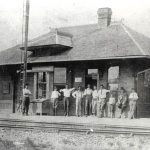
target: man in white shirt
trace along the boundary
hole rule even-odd
[[[92,110],[92,92],[93,92],[91,88],[90,89],[90,84],[87,85],[87,90],[86,88],[84,92],[85,100],[85,114],[86,116],[91,114]]]
[[[52,105],[53,109],[53,115],[56,116],[57,107],[58,105],[58,99],[61,94],[57,91],[57,87],[54,87],[54,91],[52,91],[51,98]]]
[[[97,104],[97,115],[98,117],[102,117],[103,116],[106,104],[106,96],[109,91],[110,93],[110,90],[103,89],[105,88],[103,87],[105,86],[101,85],[99,91],[98,92],[98,96],[99,98]]]
[[[60,92],[63,92],[64,96],[64,108],[65,114],[63,115],[68,116],[69,116],[69,104],[71,93],[75,88],[73,88],[69,89],[67,84],[65,88],[66,89],[61,89]]]
[[[96,116],[97,112],[96,114],[96,109],[98,98],[98,94],[97,87],[95,86],[92,88],[94,89],[92,93],[92,114]]]
[[[77,117],[81,116],[81,104],[83,97],[83,93],[81,89],[81,86],[79,86],[77,91],[75,91],[72,95],[76,100],[76,116],[79,116]]]
[[[133,118],[134,120],[134,114],[136,109],[136,105],[138,98],[138,96],[133,87],[132,90],[129,96],[129,104],[130,108],[129,113],[129,118],[132,119]]]
[[[30,90],[28,88],[28,84],[26,84],[24,89],[23,90],[23,116],[26,112],[26,115],[28,115],[28,113],[30,102],[30,97],[29,97],[31,94]]]

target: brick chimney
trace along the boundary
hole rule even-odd
[[[105,7],[107,8],[99,8],[97,12],[98,16],[98,24],[100,28],[104,28],[110,25],[111,21],[111,18],[112,12],[111,8]]]

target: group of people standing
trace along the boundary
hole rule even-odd
[[[70,90],[67,84],[65,88],[58,91],[56,86],[54,89],[51,95],[51,99],[53,110],[53,114],[56,115],[57,111],[58,104],[59,98],[61,95],[61,93],[63,93],[64,113],[65,116],[69,116],[70,99],[72,95],[73,99],[74,98],[76,106],[76,116],[81,116],[83,111],[85,116],[92,115],[94,115],[101,118],[102,117],[106,117],[106,106],[108,106],[108,109],[109,117],[113,118],[115,117],[115,113],[116,107],[120,109],[120,117],[126,117],[124,116],[127,106],[129,106],[129,110],[128,115],[129,119],[134,118],[134,113],[136,109],[137,99],[138,101],[138,95],[132,87],[132,89],[129,95],[129,97],[126,91],[123,87],[121,87],[116,96],[113,91],[112,91],[105,89],[103,85],[100,85],[100,89],[98,91],[96,86],[94,86],[92,90],[89,84],[88,84],[86,89],[83,91],[81,86],[78,87],[78,89],[72,88]],[[24,89],[23,90],[23,114],[29,115],[28,114],[29,106],[30,102],[30,98],[29,98],[31,94],[30,90],[28,88],[28,84],[26,84]],[[84,107],[81,106],[84,101]]]
[[[93,91],[91,88],[89,84],[88,84],[86,89],[83,91],[81,86],[78,87],[78,89],[73,88],[69,89],[67,84],[65,88],[66,89],[61,89],[59,92],[55,86],[51,96],[51,100],[53,107],[53,112],[55,116],[56,114],[58,104],[58,100],[61,95],[60,93],[62,92],[64,97],[63,99],[64,105],[64,114],[65,116],[69,116],[69,107],[71,95],[75,100],[76,108],[76,116],[78,116],[78,117],[82,115],[82,109],[84,109],[83,111],[85,116],[92,115],[94,115],[101,118],[101,117],[106,116],[106,105],[108,106],[109,110],[109,115],[111,118],[115,117],[115,110],[117,106],[120,110],[120,116],[121,118],[124,113],[129,103],[129,108],[130,108],[128,116],[130,118],[134,118],[134,114],[136,107],[136,103],[138,99],[138,96],[134,89],[132,89],[130,94],[128,98],[128,96],[126,91],[122,86],[120,89],[118,93],[117,94],[117,99],[114,95],[113,91],[112,91],[105,89],[103,85],[101,85],[99,90],[98,91],[96,86],[93,87]],[[82,107],[82,103],[84,99],[84,108]],[[109,95],[109,99],[108,97],[107,95]]]

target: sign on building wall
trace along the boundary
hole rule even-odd
[[[82,82],[82,77],[75,77],[75,82],[78,83]]]

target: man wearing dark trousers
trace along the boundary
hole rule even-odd
[[[60,92],[63,92],[64,96],[64,110],[65,114],[63,115],[68,116],[69,116],[69,104],[71,93],[75,88],[73,88],[69,89],[68,85],[66,85],[65,89],[61,89]]]
[[[29,97],[31,94],[30,90],[28,88],[28,84],[26,84],[23,90],[23,116],[26,112],[26,115],[28,115],[28,113],[30,102],[30,97]]]
[[[84,92],[85,100],[85,113],[86,117],[87,115],[91,115],[92,111],[92,92],[93,92],[91,88],[90,89],[90,84],[88,84],[87,86],[87,90],[86,88]]]

